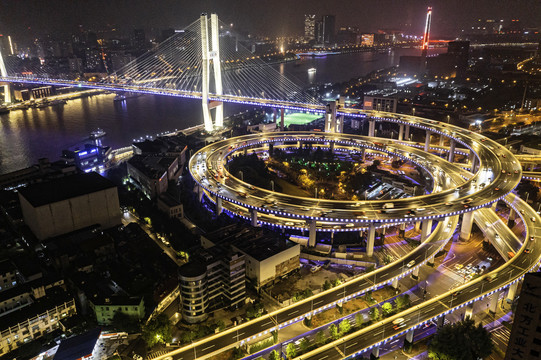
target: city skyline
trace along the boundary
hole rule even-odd
[[[13,34],[18,37],[30,38],[40,34],[72,33],[81,25],[85,28],[95,30],[103,29],[108,26],[128,30],[135,28],[156,29],[187,27],[201,12],[217,12],[224,21],[234,24],[237,29],[259,35],[272,36],[285,36],[302,35],[304,28],[304,14],[324,15],[329,14],[335,15],[337,26],[357,26],[363,31],[375,31],[379,29],[397,29],[413,34],[422,34],[424,15],[428,5],[434,8],[433,31],[435,36],[457,36],[464,27],[471,26],[477,19],[494,19],[508,21],[518,18],[525,27],[539,27],[541,23],[535,15],[541,13],[541,3],[531,0],[521,0],[514,4],[502,2],[496,6],[491,2],[484,0],[477,1],[473,4],[457,0],[451,1],[418,1],[414,0],[399,2],[388,0],[373,3],[366,1],[351,3],[341,3],[335,6],[320,0],[314,2],[302,1],[291,4],[284,0],[280,0],[259,5],[243,0],[227,3],[212,1],[205,1],[194,3],[160,1],[149,6],[145,1],[131,1],[129,5],[118,2],[108,2],[100,0],[91,2],[67,2],[59,0],[44,2],[33,1],[29,3],[9,2],[2,2],[3,10],[0,14],[0,33]]]

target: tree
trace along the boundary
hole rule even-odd
[[[351,324],[349,320],[347,319],[345,319],[339,323],[339,327],[341,335],[346,334],[351,330]]]
[[[436,360],[459,360],[476,359],[488,357],[492,353],[493,347],[490,333],[480,325],[476,326],[474,321],[469,318],[464,321],[446,325],[441,328],[435,335],[429,345],[429,358]]]
[[[335,324],[331,324],[329,328],[329,333],[332,339],[336,340],[337,339],[340,337],[337,326]]]
[[[360,312],[359,312],[355,314],[355,319],[356,327],[359,328],[361,327],[364,321],[363,314]]]
[[[399,309],[403,309],[409,307],[410,303],[410,301],[409,294],[403,294],[405,295],[398,296],[395,300],[395,304],[398,310]]]
[[[165,314],[161,314],[152,320],[146,325],[143,326],[142,331],[142,336],[148,347],[150,348],[159,343],[170,343],[172,340],[171,325],[168,318]]]
[[[269,355],[269,360],[281,360],[280,357],[279,353],[275,350],[272,350]]]
[[[130,316],[120,311],[116,311],[113,317],[112,321],[112,325],[115,330],[120,331],[125,331],[130,333],[138,331],[139,329],[138,319],[136,317]]]
[[[386,316],[393,312],[393,306],[390,302],[386,302],[381,306],[382,310]]]
[[[296,348],[294,343],[289,343],[286,348],[286,354],[289,360],[295,357],[296,355]]]
[[[329,280],[325,280],[324,284],[323,285],[323,290],[328,290],[332,288],[332,285],[330,281]]]
[[[305,336],[304,338],[302,338],[299,344],[299,346],[300,348],[303,353],[307,351],[310,345],[308,340]]]
[[[379,320],[380,316],[379,308],[375,307],[371,309],[369,313],[372,320],[372,321],[376,321]]]
[[[320,346],[324,345],[326,341],[326,337],[323,331],[318,331],[316,335],[316,342],[318,346]]]

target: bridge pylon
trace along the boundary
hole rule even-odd
[[[3,84],[4,88],[4,102],[7,103],[11,103],[11,95],[10,88],[9,84],[5,83],[7,84]],[[7,69],[6,69],[2,54],[0,49],[0,73],[1,77],[7,77]]]
[[[209,102],[210,70],[211,62],[213,67],[215,91],[216,95],[223,95],[221,65],[219,46],[219,31],[218,18],[217,14],[211,14],[210,19],[210,45],[209,42],[209,34],[208,17],[206,13],[203,13],[200,18],[201,26],[202,56],[202,107],[205,130],[211,131],[216,127],[220,128],[223,127],[223,103],[218,101]],[[211,109],[215,109],[215,123],[212,122]]]

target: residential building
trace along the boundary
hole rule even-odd
[[[157,206],[159,210],[166,214],[170,218],[180,218],[184,217],[183,208],[183,204],[177,199],[168,193],[164,193],[158,197]]]
[[[0,317],[0,355],[3,355],[17,348],[59,328],[65,330],[62,321],[73,315],[77,312],[74,299],[62,289],[57,287],[46,292],[46,294],[38,299],[30,305],[22,307],[17,310]]]
[[[229,247],[216,246],[201,250],[199,254],[192,256],[190,262],[180,267],[179,272],[181,307],[181,312],[184,320],[189,323],[197,323],[205,320],[210,312],[224,307],[237,308],[243,305],[246,297],[245,280],[245,258],[241,253],[234,251]]]
[[[25,188],[21,188],[18,192],[24,220],[36,237],[40,240],[64,234],[94,225],[99,225],[103,228],[108,228],[120,224],[120,210],[117,187],[109,180],[94,172],[83,174],[77,174],[56,179],[47,182],[33,184]]]
[[[373,110],[389,112],[396,112],[397,108],[397,99],[394,97],[382,97],[368,96],[364,96],[363,109],[368,110]]]
[[[300,245],[279,236],[272,232],[257,228],[250,227],[243,224],[234,224],[211,233],[206,234],[201,237],[202,247],[211,247],[217,244],[220,246],[229,246],[234,250],[244,255],[246,263],[246,276],[257,290],[261,287],[272,283],[300,268]]]
[[[141,320],[145,317],[145,308],[143,296],[140,297],[134,296],[133,297],[127,296],[114,295],[109,297],[98,297],[89,299],[89,305],[95,314],[98,325],[110,325],[116,313],[118,312],[133,318]]]
[[[180,175],[181,171],[178,164],[178,157],[172,156],[148,155],[134,155],[127,163],[128,174],[132,183],[138,187],[148,198],[153,199],[166,192],[168,188],[168,184],[169,180],[177,180]]]

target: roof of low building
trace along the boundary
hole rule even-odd
[[[69,360],[80,359],[90,355],[92,355],[95,346],[98,340],[101,333],[101,329],[97,328],[86,332],[86,333],[69,338],[62,341],[53,359],[56,360]]]
[[[116,187],[114,183],[94,172],[79,174],[63,177],[46,182],[33,184],[25,188],[21,188],[19,191],[22,196],[35,207],[37,207],[77,197]]]

